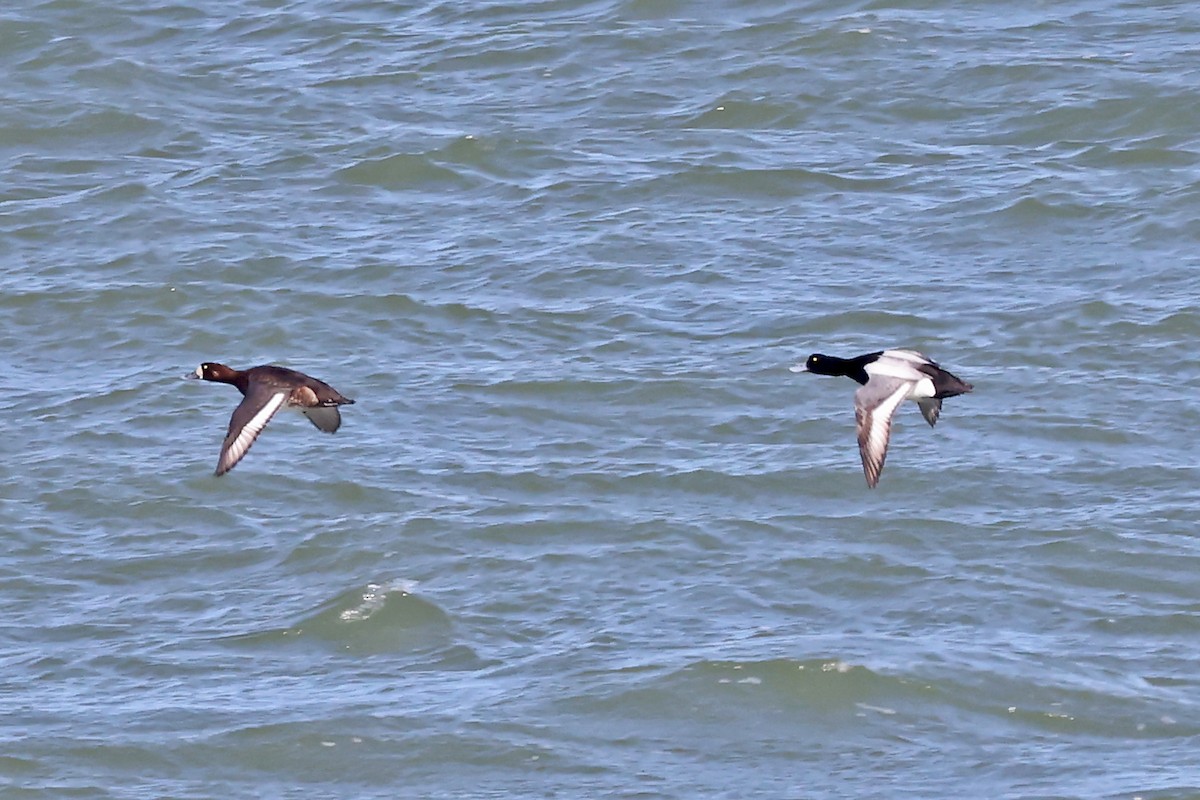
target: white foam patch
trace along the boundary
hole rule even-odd
[[[340,620],[349,622],[366,620],[385,606],[388,597],[397,594],[401,596],[412,594],[415,590],[418,584],[414,581],[399,579],[383,584],[368,584],[362,595],[362,601],[357,606],[342,611],[339,616]]]

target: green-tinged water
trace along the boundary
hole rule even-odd
[[[0,395],[7,447],[0,474],[0,796],[18,798],[1121,798],[1200,798],[1200,361],[1200,8],[1098,1],[1023,4],[551,2],[108,4],[28,1],[0,10]],[[888,347],[915,347],[975,386],[930,430],[912,405],[900,412],[879,489],[866,489],[855,443],[852,381],[788,372],[808,352],[852,355]],[[281,413],[233,473],[212,477],[236,390],[178,377],[208,359],[240,367],[272,361],[312,373],[354,399],[334,437]]]

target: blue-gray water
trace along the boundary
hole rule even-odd
[[[0,469],[0,795],[6,798],[577,798],[1200,798],[1200,363],[1200,9],[1189,3],[672,2],[653,0],[518,3],[230,2],[192,5],[24,0],[0,12],[0,383],[6,450]],[[855,449],[851,381],[787,372],[810,351],[850,355],[893,345],[921,349],[977,388],[949,402],[932,432],[911,405],[901,413],[879,489],[866,489]],[[202,360],[284,364],[313,373],[357,400],[332,438],[293,414],[279,415],[235,472],[211,476],[236,390],[178,378]]]

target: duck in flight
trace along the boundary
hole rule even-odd
[[[355,402],[323,382],[297,371],[273,365],[262,365],[239,371],[217,362],[205,362],[183,377],[232,384],[244,395],[242,402],[234,409],[226,436],[222,445],[215,473],[218,477],[233,469],[246,453],[266,425],[281,407],[297,408],[321,431],[333,433],[340,427],[341,419],[338,406]]]
[[[892,418],[903,401],[914,400],[931,428],[939,418],[943,399],[971,392],[974,386],[963,381],[920,353],[912,350],[897,349],[873,352],[848,359],[813,353],[803,362],[792,367],[790,371],[849,377],[861,384],[854,395],[857,426],[857,438],[866,481],[870,488],[876,487],[887,454]]]

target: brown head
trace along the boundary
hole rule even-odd
[[[188,373],[184,377],[224,383],[233,383],[237,376],[238,372],[226,365],[216,362],[202,362],[194,372]]]

